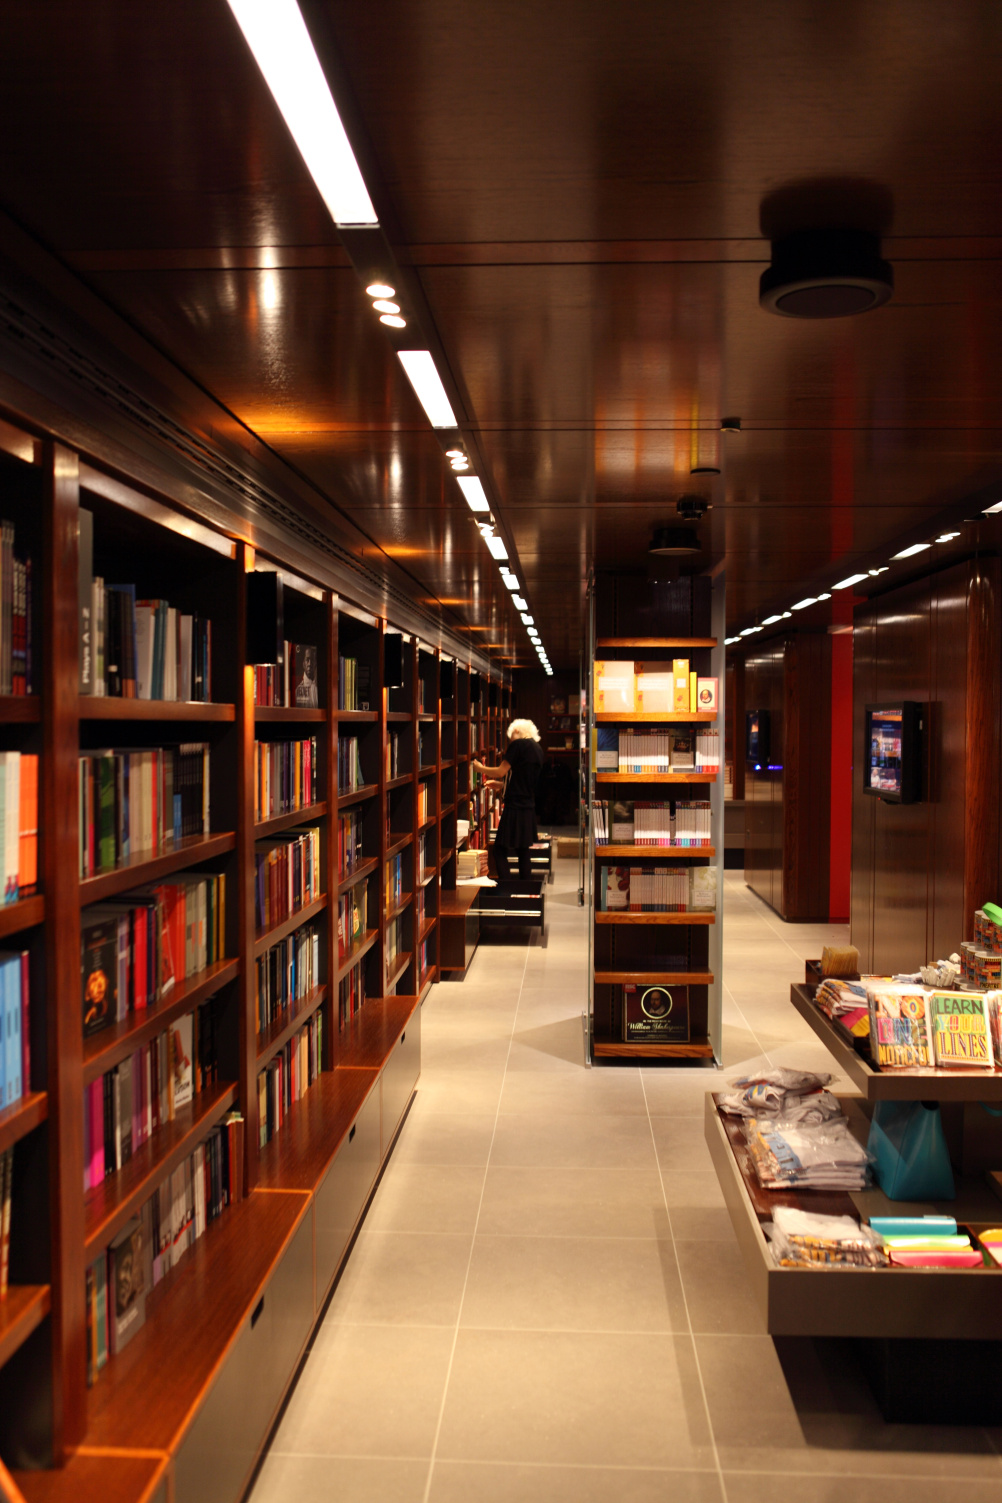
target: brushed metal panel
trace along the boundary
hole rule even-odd
[[[315,1200],[316,1230],[316,1295],[318,1308],[322,1305],[379,1169],[381,1154],[380,1131],[380,1092],[378,1085],[369,1094],[316,1193]]]

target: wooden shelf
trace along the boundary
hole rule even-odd
[[[339,895],[352,888],[378,869],[378,858],[366,858],[348,875],[339,879],[337,891]]]
[[[696,926],[716,923],[716,912],[673,911],[669,912],[604,912],[600,911],[595,913],[595,923],[601,925],[673,925]]]
[[[597,724],[647,725],[652,724],[712,724],[717,718],[717,712],[656,712],[639,710],[635,712],[597,712],[594,717]]]
[[[232,723],[235,719],[235,706],[231,703],[129,699],[117,697],[80,695],[78,713],[80,721],[168,721],[218,723]]]
[[[477,886],[465,886],[451,889],[444,889],[440,892],[439,899],[440,906],[439,917],[450,916],[465,917],[476,901],[481,888]]]
[[[312,708],[265,706],[254,705],[254,718],[257,723],[303,723],[314,724],[326,721],[328,712],[322,708]]]
[[[370,1092],[378,1081],[378,1066],[366,1068],[340,1068],[321,1073],[300,1101],[294,1103],[280,1130],[260,1152],[260,1187],[265,1190],[285,1189],[312,1192],[324,1175]],[[363,1006],[362,1012],[374,1004],[373,998]]]
[[[408,907],[412,901],[413,897],[413,893],[406,893],[402,898],[399,904],[393,907],[388,909],[384,917],[387,924],[401,915]]]
[[[695,857],[712,858],[716,856],[716,848],[712,846],[692,847],[656,845],[614,844],[600,845],[596,844],[594,848],[595,858],[603,860],[607,858],[636,857],[678,860]]]
[[[10,695],[0,696],[0,723],[16,724],[39,723],[41,718],[41,696],[34,694],[29,695]]]
[[[339,792],[337,801],[339,809],[344,808],[367,799],[375,797],[378,793],[378,784],[363,785],[363,786],[355,790],[347,792]]]
[[[303,1025],[324,1001],[327,993],[326,985],[322,985],[314,988],[302,998],[294,1000],[257,1040],[257,1070],[261,1069]]]
[[[328,812],[328,805],[326,801],[318,801],[317,803],[270,818],[254,824],[254,840],[264,839],[302,824],[308,824],[326,817]]]
[[[713,1058],[713,1046],[707,1041],[671,1044],[610,1042],[596,1040],[593,1045],[593,1055],[598,1058],[631,1058],[636,1057],[659,1058]]]
[[[421,888],[426,887],[434,878],[437,874],[438,869],[437,864],[429,871],[427,875],[421,878],[416,881],[416,887]]]
[[[93,1453],[82,1450],[72,1453],[64,1467],[51,1470],[15,1471],[12,1475],[19,1489],[16,1503],[111,1503],[152,1503],[165,1495],[159,1489],[165,1484],[170,1462],[166,1455],[152,1452],[104,1451]]]
[[[419,779],[425,779],[433,777],[437,769],[437,764],[425,764],[419,767],[417,775]]]
[[[671,648],[714,648],[719,644],[716,637],[670,637],[654,638],[624,637],[622,638],[600,638],[596,640],[596,651],[607,649],[625,649],[629,648],[640,649],[646,653],[652,649]]]
[[[436,823],[438,816],[434,813],[418,825],[418,834],[429,828]]]
[[[934,1100],[941,1102],[962,1102],[981,1101],[1002,1104],[1002,1069],[988,1070],[952,1068],[937,1068],[877,1071],[857,1053],[846,1033],[817,1008],[808,989],[804,985],[792,984],[790,994],[793,1005],[827,1047],[843,1073],[850,1079],[866,1101],[891,1100],[903,1101]]]
[[[401,952],[393,963],[393,968],[387,973],[385,984],[387,989],[394,986],[410,965],[412,960],[411,952]]]
[[[402,851],[411,844],[414,838],[413,832],[409,832],[403,835],[398,835],[397,839],[390,845],[388,845],[386,852],[386,860]]]
[[[716,782],[717,773],[696,772],[674,773],[625,773],[604,771],[595,773],[595,781],[599,783],[620,784],[635,784],[639,783],[660,785],[677,784],[704,784]]]
[[[398,711],[387,711],[387,721],[390,723],[404,723],[412,721],[412,716],[410,712]]]
[[[85,1197],[85,1257],[88,1264],[96,1258],[131,1216],[135,1215],[160,1183],[195,1149],[236,1102],[237,1086],[233,1083],[221,1083],[207,1088],[195,1096],[190,1104],[181,1108],[173,1121],[162,1126],[144,1143],[123,1168],[105,1178],[102,1184],[88,1191]]]
[[[421,929],[417,942],[418,946],[425,941],[436,925],[436,918],[435,916],[426,919]]]
[[[50,1285],[25,1285],[9,1284],[5,1299],[0,1300],[0,1368],[5,1364],[50,1312],[51,1304]]]
[[[447,803],[441,808],[439,817],[443,818],[455,812],[455,803]]]
[[[268,930],[258,930],[255,937],[254,954],[255,959],[321,912],[326,909],[328,900],[326,894],[321,894],[318,898],[303,906],[278,925]]]
[[[29,1133],[46,1121],[48,1114],[48,1097],[46,1092],[33,1092],[23,1096],[16,1102],[0,1111],[0,1152],[4,1152]]]
[[[413,782],[413,774],[407,773],[387,781],[385,786],[387,790],[395,789],[404,786]]]
[[[596,970],[594,978],[597,984],[682,985],[712,985],[715,977],[709,972],[630,971],[622,970]]]
[[[339,982],[373,946],[379,937],[379,929],[369,929],[359,942],[347,952],[343,959],[339,960],[338,965],[337,978]]]
[[[378,712],[374,711],[350,710],[339,709],[336,713],[337,721],[342,724],[375,724],[378,719]]]
[[[380,1069],[418,1006],[417,995],[399,995],[368,1000],[353,1019],[349,1021],[341,1035],[340,1068]]]
[[[186,837],[159,854],[134,857],[110,871],[79,880],[78,890],[81,906],[101,901],[139,885],[157,881],[176,871],[229,853],[235,846],[235,834],[228,833],[215,835]]]
[[[0,939],[4,939],[25,929],[43,923],[45,916],[45,901],[43,895],[37,894],[0,907]]]
[[[84,1085],[91,1083],[160,1033],[176,1018],[190,1012],[239,974],[241,962],[235,958],[216,963],[185,980],[178,981],[158,1005],[131,1013],[127,1018],[85,1038],[83,1046]]]

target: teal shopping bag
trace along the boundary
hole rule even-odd
[[[867,1146],[874,1160],[874,1172],[878,1183],[889,1199],[907,1201],[954,1199],[955,1195],[954,1179],[938,1103],[877,1101],[873,1115]]]

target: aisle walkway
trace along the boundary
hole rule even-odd
[[[767,1503],[780,1495],[852,1503],[998,1503],[1002,1461],[986,1431],[885,1426],[840,1344],[765,1338],[703,1140],[702,1095],[722,1078],[705,1070],[585,1070],[581,1019],[586,973],[586,926],[575,898],[576,866],[564,860],[548,893],[548,944],[482,945],[466,982],[434,987],[423,1008],[423,1069],[416,1100],[253,1493],[253,1503],[725,1503]],[[725,938],[725,1078],[757,1060],[830,1068],[828,1056],[788,1005],[789,985],[825,941],[846,942],[845,929],[784,925],[728,873]]]

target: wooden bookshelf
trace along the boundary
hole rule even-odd
[[[353,946],[349,950],[339,962],[337,975],[339,981],[367,954],[379,938],[379,930],[374,928],[367,931],[361,939]]]
[[[255,705],[254,710],[254,718],[257,723],[320,724],[328,719],[326,710],[308,708],[265,706]]]
[[[674,784],[684,785],[713,783],[717,781],[718,774],[713,772],[645,773],[597,772],[594,776],[597,784],[639,784],[660,786]]]
[[[78,887],[80,906],[98,903],[135,887],[158,881],[174,873],[227,854],[235,849],[235,834],[228,834],[186,837],[175,842],[163,852],[152,856],[144,853],[121,863],[113,869],[80,880]]]
[[[82,695],[79,699],[78,713],[80,720],[121,721],[133,722],[148,721],[162,722],[231,723],[236,719],[236,708],[234,704],[188,701],[160,701],[100,696]]]
[[[4,1365],[22,1345],[50,1312],[51,1306],[51,1291],[49,1285],[22,1285],[10,1284],[5,1299],[0,1300],[0,1366]]]
[[[367,784],[349,792],[339,792],[337,798],[338,808],[343,809],[376,797],[380,791],[377,784]]]
[[[715,846],[680,846],[620,844],[603,844],[593,843],[593,855],[596,860],[604,861],[610,858],[618,859],[622,858],[667,859],[673,861],[703,858],[715,858],[717,851]]]
[[[33,895],[0,907],[0,940],[44,922],[45,916],[45,901],[43,895]]]
[[[607,924],[636,925],[670,925],[695,926],[716,923],[716,914],[711,912],[674,911],[672,912],[595,912],[595,923],[599,925]]]
[[[327,908],[327,894],[321,894],[318,898],[296,910],[288,917],[280,923],[267,930],[257,930],[254,942],[254,958],[256,959],[268,949],[278,943],[296,930],[316,917]]]
[[[276,816],[254,825],[254,839],[262,839],[302,825],[309,825],[327,817],[328,805],[324,799],[314,804]]]
[[[379,864],[377,858],[368,858],[360,863],[349,875],[338,878],[337,889],[339,895],[349,890],[360,882],[364,880],[377,870]]]
[[[0,1153],[12,1147],[21,1139],[45,1122],[48,1116],[48,1092],[30,1092],[8,1107],[0,1111]]]
[[[83,1062],[83,1082],[87,1085],[147,1044],[177,1018],[195,1010],[201,1003],[237,977],[240,971],[240,961],[235,958],[215,963],[187,979],[177,981],[157,1006],[140,1010],[84,1039]]]
[[[259,1069],[263,1067],[288,1041],[326,1000],[327,986],[321,985],[314,988],[301,998],[294,999],[263,1033],[258,1033],[257,1046],[257,1058]]]
[[[594,717],[596,724],[621,724],[625,726],[664,724],[713,724],[717,717],[715,712],[659,712],[639,710],[635,712],[596,712]]]

